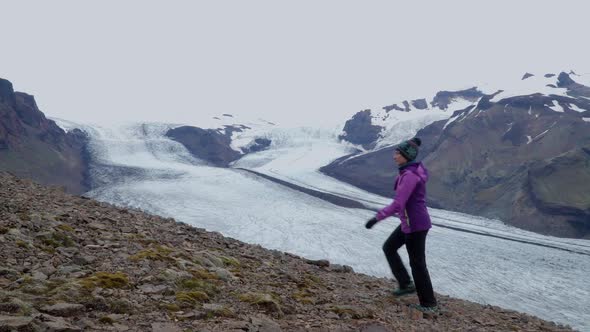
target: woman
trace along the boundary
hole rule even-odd
[[[428,231],[431,227],[431,221],[425,204],[426,190],[426,183],[428,179],[428,172],[421,162],[415,162],[421,141],[416,137],[408,141],[404,141],[395,148],[394,159],[399,167],[399,174],[396,179],[394,189],[396,193],[394,202],[379,211],[376,216],[366,223],[366,228],[370,229],[379,221],[391,216],[400,217],[401,223],[386,241],[383,246],[383,250],[390,266],[392,272],[400,287],[394,291],[395,296],[417,292],[420,304],[414,307],[419,310],[425,312],[434,312],[438,309],[425,259],[425,242]],[[397,251],[404,243],[408,252],[414,282],[413,283]]]

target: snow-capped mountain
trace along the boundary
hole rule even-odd
[[[587,112],[590,93],[590,79],[585,75],[578,75],[573,72],[567,74],[562,72],[558,75],[552,74],[535,75],[528,73],[520,80],[516,80],[497,87],[483,86],[457,91],[440,91],[434,97],[405,101],[375,109],[367,109],[357,113],[347,121],[340,136],[344,140],[356,144],[367,150],[375,150],[397,143],[414,135],[421,129],[439,120],[448,119],[452,122],[460,116],[456,111],[464,110],[476,105],[485,96],[493,96],[483,101],[494,103],[504,99],[520,96],[546,96],[544,105],[559,113],[565,109],[579,112],[582,118],[590,119]]]
[[[539,232],[563,236],[590,237],[590,122],[590,88],[576,81],[584,81],[585,76],[562,73],[558,75],[528,75],[504,89],[483,95],[476,103],[454,112],[445,119],[434,122],[417,131],[423,142],[420,156],[434,175],[429,183],[429,204],[437,207],[498,218],[514,225]],[[386,148],[338,160],[322,169],[325,173],[368,190],[382,194],[392,194],[393,164],[391,157],[394,148]],[[414,130],[398,131],[407,135],[404,140],[414,135]],[[381,136],[373,143],[377,147],[385,137]],[[400,120],[397,124],[412,129]],[[407,113],[422,111],[427,110],[411,110]],[[386,132],[383,126],[381,132]]]
[[[375,110],[369,109],[359,112],[346,122],[340,138],[369,150],[382,148],[399,142],[412,136],[421,129],[434,122],[451,117],[454,111],[461,110],[475,104],[484,94],[476,88],[471,88],[466,90],[454,91],[439,91],[428,103],[426,99],[419,99],[386,106]]]

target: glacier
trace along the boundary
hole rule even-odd
[[[62,127],[75,126],[90,134],[91,176],[97,187],[85,195],[117,205],[137,208],[248,242],[314,259],[327,259],[334,263],[350,265],[358,272],[381,277],[392,277],[380,247],[399,222],[391,217],[370,230],[364,228],[365,221],[374,215],[375,210],[391,202],[390,198],[373,194],[321,174],[317,169],[335,159],[354,152],[353,146],[337,142],[338,131],[333,129],[287,128],[272,127],[257,133],[272,140],[271,149],[244,156],[227,168],[210,167],[204,162],[193,157],[181,144],[167,138],[164,133],[176,125],[151,123],[103,126],[61,123]],[[427,240],[427,258],[435,292],[484,304],[491,304],[531,314],[590,332],[590,284],[587,279],[590,272],[590,241],[549,237],[513,228],[499,221],[444,210],[430,209],[434,225]],[[248,169],[307,188],[355,200],[365,205],[367,209],[354,209],[341,207],[262,178],[241,169]],[[401,254],[407,265],[407,255],[402,248]]]

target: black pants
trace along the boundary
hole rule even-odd
[[[406,234],[401,231],[401,226],[398,226],[395,230],[385,242],[383,246],[383,250],[390,266],[392,273],[402,288],[410,283],[411,279],[397,251],[404,243],[408,252],[411,269],[418,297],[421,305],[427,307],[436,306],[437,304],[434,294],[428,270],[426,265],[425,250],[425,243],[428,230]]]

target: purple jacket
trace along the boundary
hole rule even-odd
[[[413,163],[400,169],[400,173],[396,179],[394,189],[396,193],[394,201],[389,205],[379,211],[376,216],[377,220],[382,220],[388,217],[393,216],[399,217],[401,221],[401,229],[405,234],[409,233],[426,230],[431,228],[431,221],[427,210],[425,201],[426,195],[426,183],[428,180],[428,170],[420,163]]]

